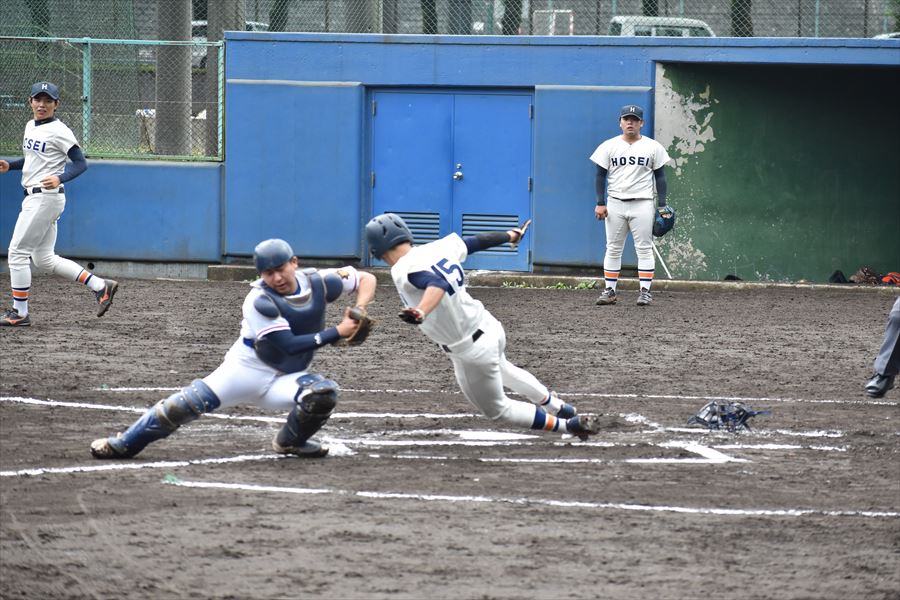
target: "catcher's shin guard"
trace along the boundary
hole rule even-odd
[[[123,433],[106,441],[118,457],[133,457],[150,443],[168,436],[180,426],[196,419],[203,413],[210,412],[219,407],[220,400],[208,385],[198,378],[188,386],[152,406],[133,424]]]
[[[295,398],[295,405],[289,414],[285,423],[273,440],[273,449],[279,453],[310,457],[324,456],[329,451],[310,439],[328,420],[336,405],[339,388],[337,383],[318,374],[307,374],[298,378],[299,389]]]

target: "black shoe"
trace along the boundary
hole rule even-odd
[[[599,432],[600,426],[598,419],[591,415],[578,415],[566,421],[568,432],[578,437],[582,441],[586,441],[590,436]]]
[[[30,317],[27,315],[23,317],[18,312],[16,309],[12,308],[6,310],[0,317],[0,326],[26,327],[31,325]]]
[[[308,440],[299,446],[283,446],[277,443],[277,435],[272,441],[272,446],[274,451],[280,454],[288,454],[297,456],[303,458],[320,458],[325,456],[329,453],[329,448],[312,439]]]
[[[876,373],[867,383],[865,387],[865,391],[868,396],[874,398],[880,398],[884,396],[887,391],[894,388],[895,376],[887,376]]]
[[[106,279],[105,284],[103,289],[95,293],[99,306],[97,316],[102,317],[110,307],[113,301],[113,298],[117,291],[119,283],[111,279]]]

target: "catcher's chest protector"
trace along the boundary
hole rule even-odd
[[[291,332],[297,335],[316,333],[324,329],[327,303],[325,285],[319,273],[308,273],[310,287],[306,292],[293,296],[283,296],[264,285],[262,289],[270,300],[275,304],[280,315],[287,320],[291,328]]]

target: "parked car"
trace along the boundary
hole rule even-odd
[[[191,61],[193,67],[205,68],[207,59],[208,50],[208,46],[193,46],[191,49]],[[192,23],[192,40],[196,42],[207,42],[207,20],[194,20]],[[268,31],[270,26],[266,23],[251,21],[245,21],[245,31]]]
[[[675,17],[652,17],[636,15],[632,16],[616,16],[610,20],[609,35],[616,36],[655,36],[678,37],[715,37],[714,31],[703,21],[694,19]]]

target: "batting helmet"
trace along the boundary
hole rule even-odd
[[[254,249],[254,262],[257,272],[261,273],[266,270],[278,267],[291,260],[294,255],[292,248],[286,241],[279,239],[271,239],[260,242]]]
[[[413,235],[402,218],[393,213],[385,213],[370,220],[366,226],[366,235],[372,256],[380,260],[386,252],[395,246],[403,242],[413,242]]]
[[[674,227],[676,218],[676,213],[675,209],[669,206],[667,206],[660,209],[656,214],[652,232],[654,236],[661,237],[664,235]]]

